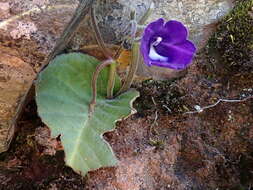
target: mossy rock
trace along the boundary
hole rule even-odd
[[[253,18],[252,14],[253,0],[246,0],[242,1],[237,1],[234,8],[219,24],[216,32],[212,36],[209,40],[208,44],[206,49],[209,60],[209,65],[205,65],[208,71],[212,71],[216,73],[231,73],[235,74],[239,72],[243,72],[252,73],[253,71]]]

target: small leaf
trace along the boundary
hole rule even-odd
[[[117,160],[110,146],[101,136],[106,132],[115,129],[115,121],[130,114],[131,110],[130,104],[138,95],[138,91],[131,90],[111,100],[105,98],[108,78],[108,67],[100,73],[97,84],[98,90],[97,102],[94,113],[88,118],[88,107],[89,103],[92,98],[91,93],[91,83],[92,75],[96,67],[101,62],[90,56],[79,53],[71,53],[56,57],[39,76],[36,86],[36,98],[39,115],[52,131],[53,136],[61,135],[61,140],[64,147],[66,164],[73,168],[75,171],[79,172],[84,176],[88,171],[97,169],[101,167],[116,165]],[[115,90],[120,89],[120,82],[118,77],[116,79]]]

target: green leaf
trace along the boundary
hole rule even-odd
[[[97,102],[94,113],[88,118],[88,105],[92,98],[91,93],[91,83],[92,75],[96,67],[100,62],[94,58],[84,54],[78,53],[71,53],[56,57],[40,75],[36,83],[36,99],[38,108],[38,112],[44,123],[48,125],[52,131],[53,136],[61,135],[61,140],[64,147],[66,164],[84,176],[88,171],[97,169],[101,167],[116,165],[117,160],[110,146],[101,136],[106,132],[115,129],[115,122],[123,117],[128,116],[131,112],[131,104],[138,95],[138,91],[131,90],[111,100],[105,98],[106,96],[108,76],[109,71],[107,67],[100,73],[97,84],[98,90]],[[115,90],[120,89],[120,82],[118,77],[116,79]]]

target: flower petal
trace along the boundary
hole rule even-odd
[[[163,29],[164,25],[164,20],[165,19],[161,18],[157,20],[153,22],[152,22],[149,24],[148,25],[144,31],[144,33],[143,37],[147,39],[149,39],[159,31]]]
[[[144,63],[148,65],[148,66],[152,66],[150,64],[150,60],[149,56],[150,46],[149,48],[150,44],[148,40],[147,42],[144,38],[144,36],[141,41],[141,43],[140,50],[143,56]]]
[[[170,68],[175,69],[183,69],[187,67],[187,65],[191,63],[193,56],[196,51],[196,49],[195,45],[191,42],[187,40],[183,43],[179,44],[175,44],[163,43],[163,45],[160,45],[156,47],[156,50],[160,56],[161,54],[158,52],[163,52],[167,51],[166,53],[166,58],[167,56],[169,61],[165,62],[159,61],[153,61],[152,60],[151,65],[155,65],[157,66]],[[165,55],[161,55],[163,56],[165,56]]]
[[[144,31],[141,42],[141,47],[140,47],[142,55],[143,55],[144,62],[149,66],[151,66],[150,63],[149,53],[150,49],[151,40],[157,32],[157,30],[162,30],[164,26],[164,19],[162,18],[159,19],[149,24]]]
[[[188,32],[186,28],[181,22],[173,20],[171,20],[166,23],[164,27],[165,27],[170,41],[170,43],[177,44],[175,43],[180,43],[186,40],[188,35]]]

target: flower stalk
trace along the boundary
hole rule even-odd
[[[109,70],[109,78],[107,88],[107,97],[108,99],[112,99],[113,98],[113,94],[115,82],[116,72],[116,63],[117,65],[116,61],[112,61],[112,62],[109,67],[110,67]]]
[[[141,19],[138,24],[140,25],[144,25],[147,20],[152,13],[154,9],[154,4],[155,3],[151,2],[150,6]]]
[[[92,100],[90,101],[89,108],[89,116],[91,116],[91,115],[94,111],[96,103],[97,93],[97,81],[99,74],[102,70],[103,69],[113,63],[115,62],[111,59],[109,59],[103,62],[99,65],[96,68],[94,73],[93,74],[91,83],[92,91]]]

